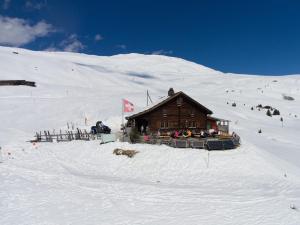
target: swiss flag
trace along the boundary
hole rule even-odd
[[[126,112],[133,112],[134,110],[134,105],[132,103],[125,99],[123,99],[123,111]]]

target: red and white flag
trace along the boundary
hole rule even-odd
[[[123,111],[126,112],[133,112],[134,110],[134,105],[132,103],[125,99],[123,99]]]

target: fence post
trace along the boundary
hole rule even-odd
[[[52,142],[53,142],[53,139],[50,133],[50,131],[48,131],[49,141]]]

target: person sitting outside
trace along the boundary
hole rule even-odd
[[[209,131],[209,136],[215,137],[215,136],[217,133],[215,129],[209,129],[208,133]]]
[[[161,135],[160,129],[158,129],[157,136],[160,137]]]
[[[149,135],[144,135],[143,138],[144,138],[144,142],[149,142],[150,140],[150,139]]]
[[[174,138],[179,138],[179,133],[176,129],[174,133]]]
[[[182,133],[182,136],[186,138],[188,137],[187,131],[185,129]]]
[[[192,136],[192,134],[191,130],[188,129],[187,132],[187,136],[188,138]]]
[[[143,135],[144,135],[145,131],[144,133],[145,129],[144,131],[144,127],[145,126],[141,125],[140,130],[140,134]]]
[[[204,138],[205,136],[205,134],[203,130],[201,130],[200,133],[200,137]]]

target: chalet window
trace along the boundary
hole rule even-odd
[[[190,111],[190,116],[193,117],[195,116],[195,109],[192,108]]]
[[[196,122],[194,121],[189,121],[189,127],[192,128],[196,128]]]
[[[177,98],[176,103],[178,107],[181,107],[183,102],[183,101],[182,97],[178,97],[180,98]]]
[[[161,128],[164,129],[168,128],[169,126],[168,121],[161,121]]]
[[[163,117],[167,117],[167,109],[163,109],[162,111]]]

